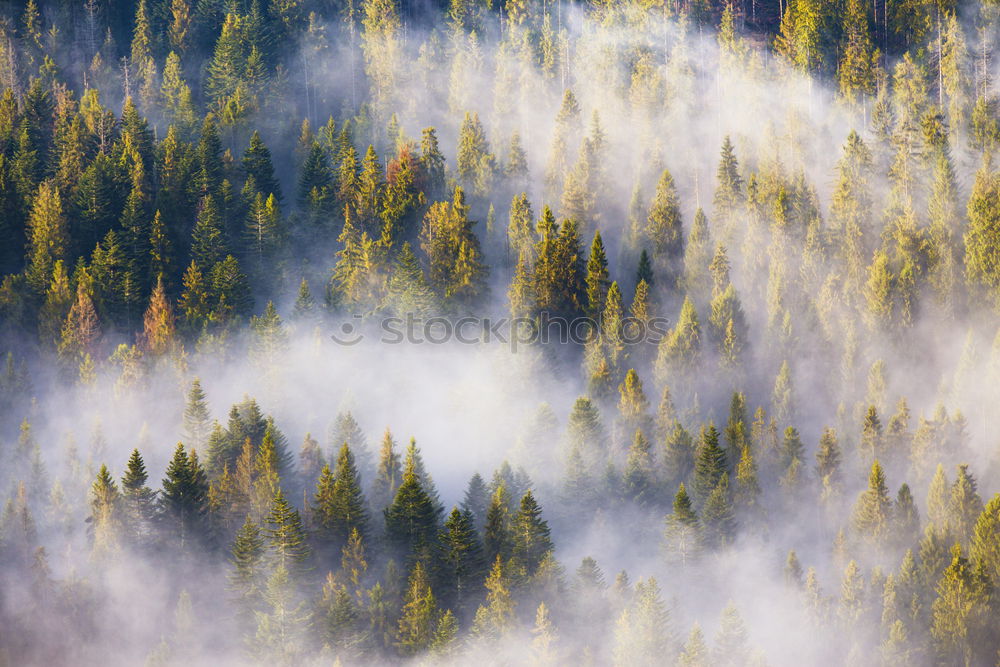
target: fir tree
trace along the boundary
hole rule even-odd
[[[269,511],[265,519],[265,532],[270,552],[270,558],[276,569],[284,570],[289,577],[297,577],[307,572],[311,551],[306,540],[306,535],[299,512],[287,501],[279,487],[276,491]]]
[[[255,612],[259,610],[262,602],[262,593],[265,582],[265,545],[258,526],[248,517],[237,533],[231,549],[231,564],[233,569],[229,576],[229,585],[239,609],[240,619],[244,624],[253,620]]]
[[[713,423],[710,423],[707,429],[703,429],[700,446],[696,455],[694,474],[696,497],[702,502],[706,501],[728,469],[725,452],[719,445],[718,433]]]
[[[129,538],[134,544],[141,545],[149,537],[156,515],[156,492],[147,486],[148,476],[144,462],[138,450],[134,449],[131,454],[127,466],[126,471],[121,480],[121,489],[125,515],[125,521],[129,534]]]
[[[545,520],[541,518],[541,509],[530,490],[521,498],[520,508],[512,522],[511,529],[513,545],[512,553],[515,559],[525,567],[529,575],[534,574],[545,555],[553,550],[554,546],[551,540],[549,528]]]
[[[679,487],[673,502],[673,511],[667,518],[667,525],[665,535],[665,545],[669,559],[682,565],[688,564],[695,559],[701,549],[702,535],[701,526],[698,518],[693,509],[692,503],[682,482]]]
[[[883,469],[877,460],[873,464],[871,470],[868,489],[859,496],[854,509],[854,526],[859,535],[877,545],[883,544],[888,530],[891,517],[891,502],[889,498]]]
[[[409,458],[399,487],[391,505],[384,510],[386,530],[389,541],[401,554],[411,558],[418,558],[433,548],[436,541],[438,529],[438,513],[431,498],[419,480],[414,459]]]
[[[437,614],[437,604],[431,588],[428,576],[422,563],[418,561],[415,565],[410,576],[397,632],[397,647],[402,655],[412,655],[426,650],[433,640],[434,626]]]
[[[193,450],[189,454],[180,442],[167,468],[159,499],[160,515],[166,526],[170,537],[182,553],[189,549],[189,543],[198,540],[202,518],[207,509],[206,498],[208,490],[208,483],[204,472]]]

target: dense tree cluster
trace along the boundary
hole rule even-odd
[[[90,0],[74,3],[29,1],[0,7],[0,456],[0,664],[174,663],[219,658],[278,664],[352,664],[407,659],[459,664],[749,665],[785,659],[727,597],[748,599],[747,586],[713,589],[713,572],[745,566],[740,582],[760,579],[784,618],[821,638],[797,657],[800,664],[989,665],[1000,653],[1000,452],[986,421],[1000,385],[1000,108],[991,68],[1000,16],[994,3],[762,1],[417,3],[388,0]],[[388,428],[376,443],[346,408],[315,437],[262,399],[287,393],[306,348],[346,355],[323,335],[343,323],[406,316],[511,316],[511,337],[552,318],[587,318],[584,341],[526,344],[537,386],[570,390],[529,414],[513,404],[499,406],[512,450],[491,475],[473,474],[463,492],[437,486],[414,438],[404,448]],[[90,440],[61,408],[88,398],[135,409],[169,429],[109,444],[96,413]],[[150,626],[123,640],[111,600],[139,582],[151,592]],[[241,366],[244,396],[223,416],[209,400],[210,375]],[[629,566],[609,581],[591,550],[622,559]],[[389,385],[374,366],[338,382]],[[402,409],[385,388],[381,415]],[[184,392],[183,411],[163,416]]]

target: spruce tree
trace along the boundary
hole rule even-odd
[[[455,610],[460,618],[467,618],[480,597],[481,582],[485,574],[486,565],[481,544],[477,535],[471,511],[454,508],[446,521],[438,540],[440,569],[439,580],[439,588],[442,592],[442,601]]]
[[[434,626],[437,615],[437,604],[430,585],[430,580],[423,564],[418,560],[411,572],[397,631],[397,647],[402,655],[406,656],[421,653],[429,647],[433,639]]]
[[[156,515],[156,492],[147,486],[148,476],[142,457],[137,449],[133,449],[128,462],[126,471],[121,480],[122,497],[125,513],[125,522],[129,532],[129,538],[135,545],[143,545],[143,541],[149,537]]]
[[[188,453],[182,443],[178,443],[172,459],[168,465],[159,498],[160,516],[166,528],[168,544],[172,541],[182,553],[189,549],[189,544],[199,538],[202,518],[207,510],[207,501],[208,484],[205,474],[194,452]]]
[[[587,265],[586,281],[587,311],[590,316],[596,318],[605,304],[607,288],[610,284],[605,249],[599,230],[596,230],[594,236]]]
[[[384,510],[386,533],[390,543],[396,549],[398,554],[407,558],[417,559],[430,552],[435,545],[438,531],[438,514],[432,500],[420,482],[414,460],[410,458],[392,504]]]
[[[710,423],[707,429],[703,429],[701,437],[701,443],[696,456],[694,472],[694,481],[696,497],[703,503],[706,501],[728,469],[725,452],[719,445],[719,438],[714,423]]]
[[[696,558],[701,548],[702,540],[702,530],[698,517],[693,509],[691,500],[686,491],[685,486],[681,482],[673,502],[673,511],[667,518],[666,530],[664,536],[665,549],[669,560],[684,565],[688,564]]]
[[[669,171],[664,170],[657,185],[656,193],[652,202],[645,230],[645,239],[652,251],[653,258],[657,263],[664,275],[667,286],[674,287],[681,273],[681,263],[684,252],[683,224],[681,218],[680,205],[673,179]]]
[[[859,496],[854,509],[854,528],[860,536],[868,540],[877,546],[882,545],[889,529],[889,524],[891,517],[891,501],[889,497],[883,470],[877,459],[873,464],[871,470],[868,489]]]
[[[324,541],[333,545],[337,552],[345,545],[352,531],[358,530],[363,538],[367,530],[367,518],[366,505],[361,489],[360,481],[351,450],[345,442],[341,448],[334,473],[331,474],[328,466],[324,467],[319,480],[313,508],[313,513],[317,526],[322,532]]]
[[[500,557],[506,561],[511,555],[513,547],[513,539],[509,503],[509,493],[502,482],[493,493],[486,515],[483,531],[484,552],[488,563]]]
[[[258,526],[247,516],[242,526],[237,533],[231,548],[231,564],[233,569],[229,576],[229,586],[239,610],[239,618],[242,623],[247,624],[254,619],[254,615],[260,608],[262,601],[262,592],[265,582],[265,545]]]
[[[729,484],[729,473],[724,473],[716,486],[706,500],[702,514],[705,542],[710,545],[725,546],[731,543],[735,536],[737,527]]]
[[[529,576],[534,574],[542,560],[554,548],[547,523],[541,516],[541,509],[530,490],[521,498],[520,507],[511,524],[511,530],[513,546],[512,555],[521,564],[525,567]]]
[[[92,553],[99,558],[114,552],[121,548],[122,518],[121,496],[117,485],[108,470],[106,465],[102,465],[91,488],[91,514],[90,518],[92,539]]]
[[[311,551],[306,539],[306,533],[299,512],[285,498],[279,486],[274,495],[270,509],[264,521],[270,560],[276,571],[283,570],[289,578],[295,579],[305,574],[309,567]]]
[[[487,512],[490,500],[490,496],[485,483],[481,475],[477,472],[470,478],[461,506],[462,510],[471,514],[477,530],[481,530],[485,524]]]

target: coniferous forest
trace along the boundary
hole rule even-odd
[[[0,665],[812,665],[1000,665],[1000,4],[993,0],[313,0],[32,0],[0,3]]]

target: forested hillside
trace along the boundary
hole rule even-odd
[[[914,0],[592,0],[29,0],[0,6],[0,665],[484,664],[497,665],[1000,665],[1000,131],[1000,3]]]

